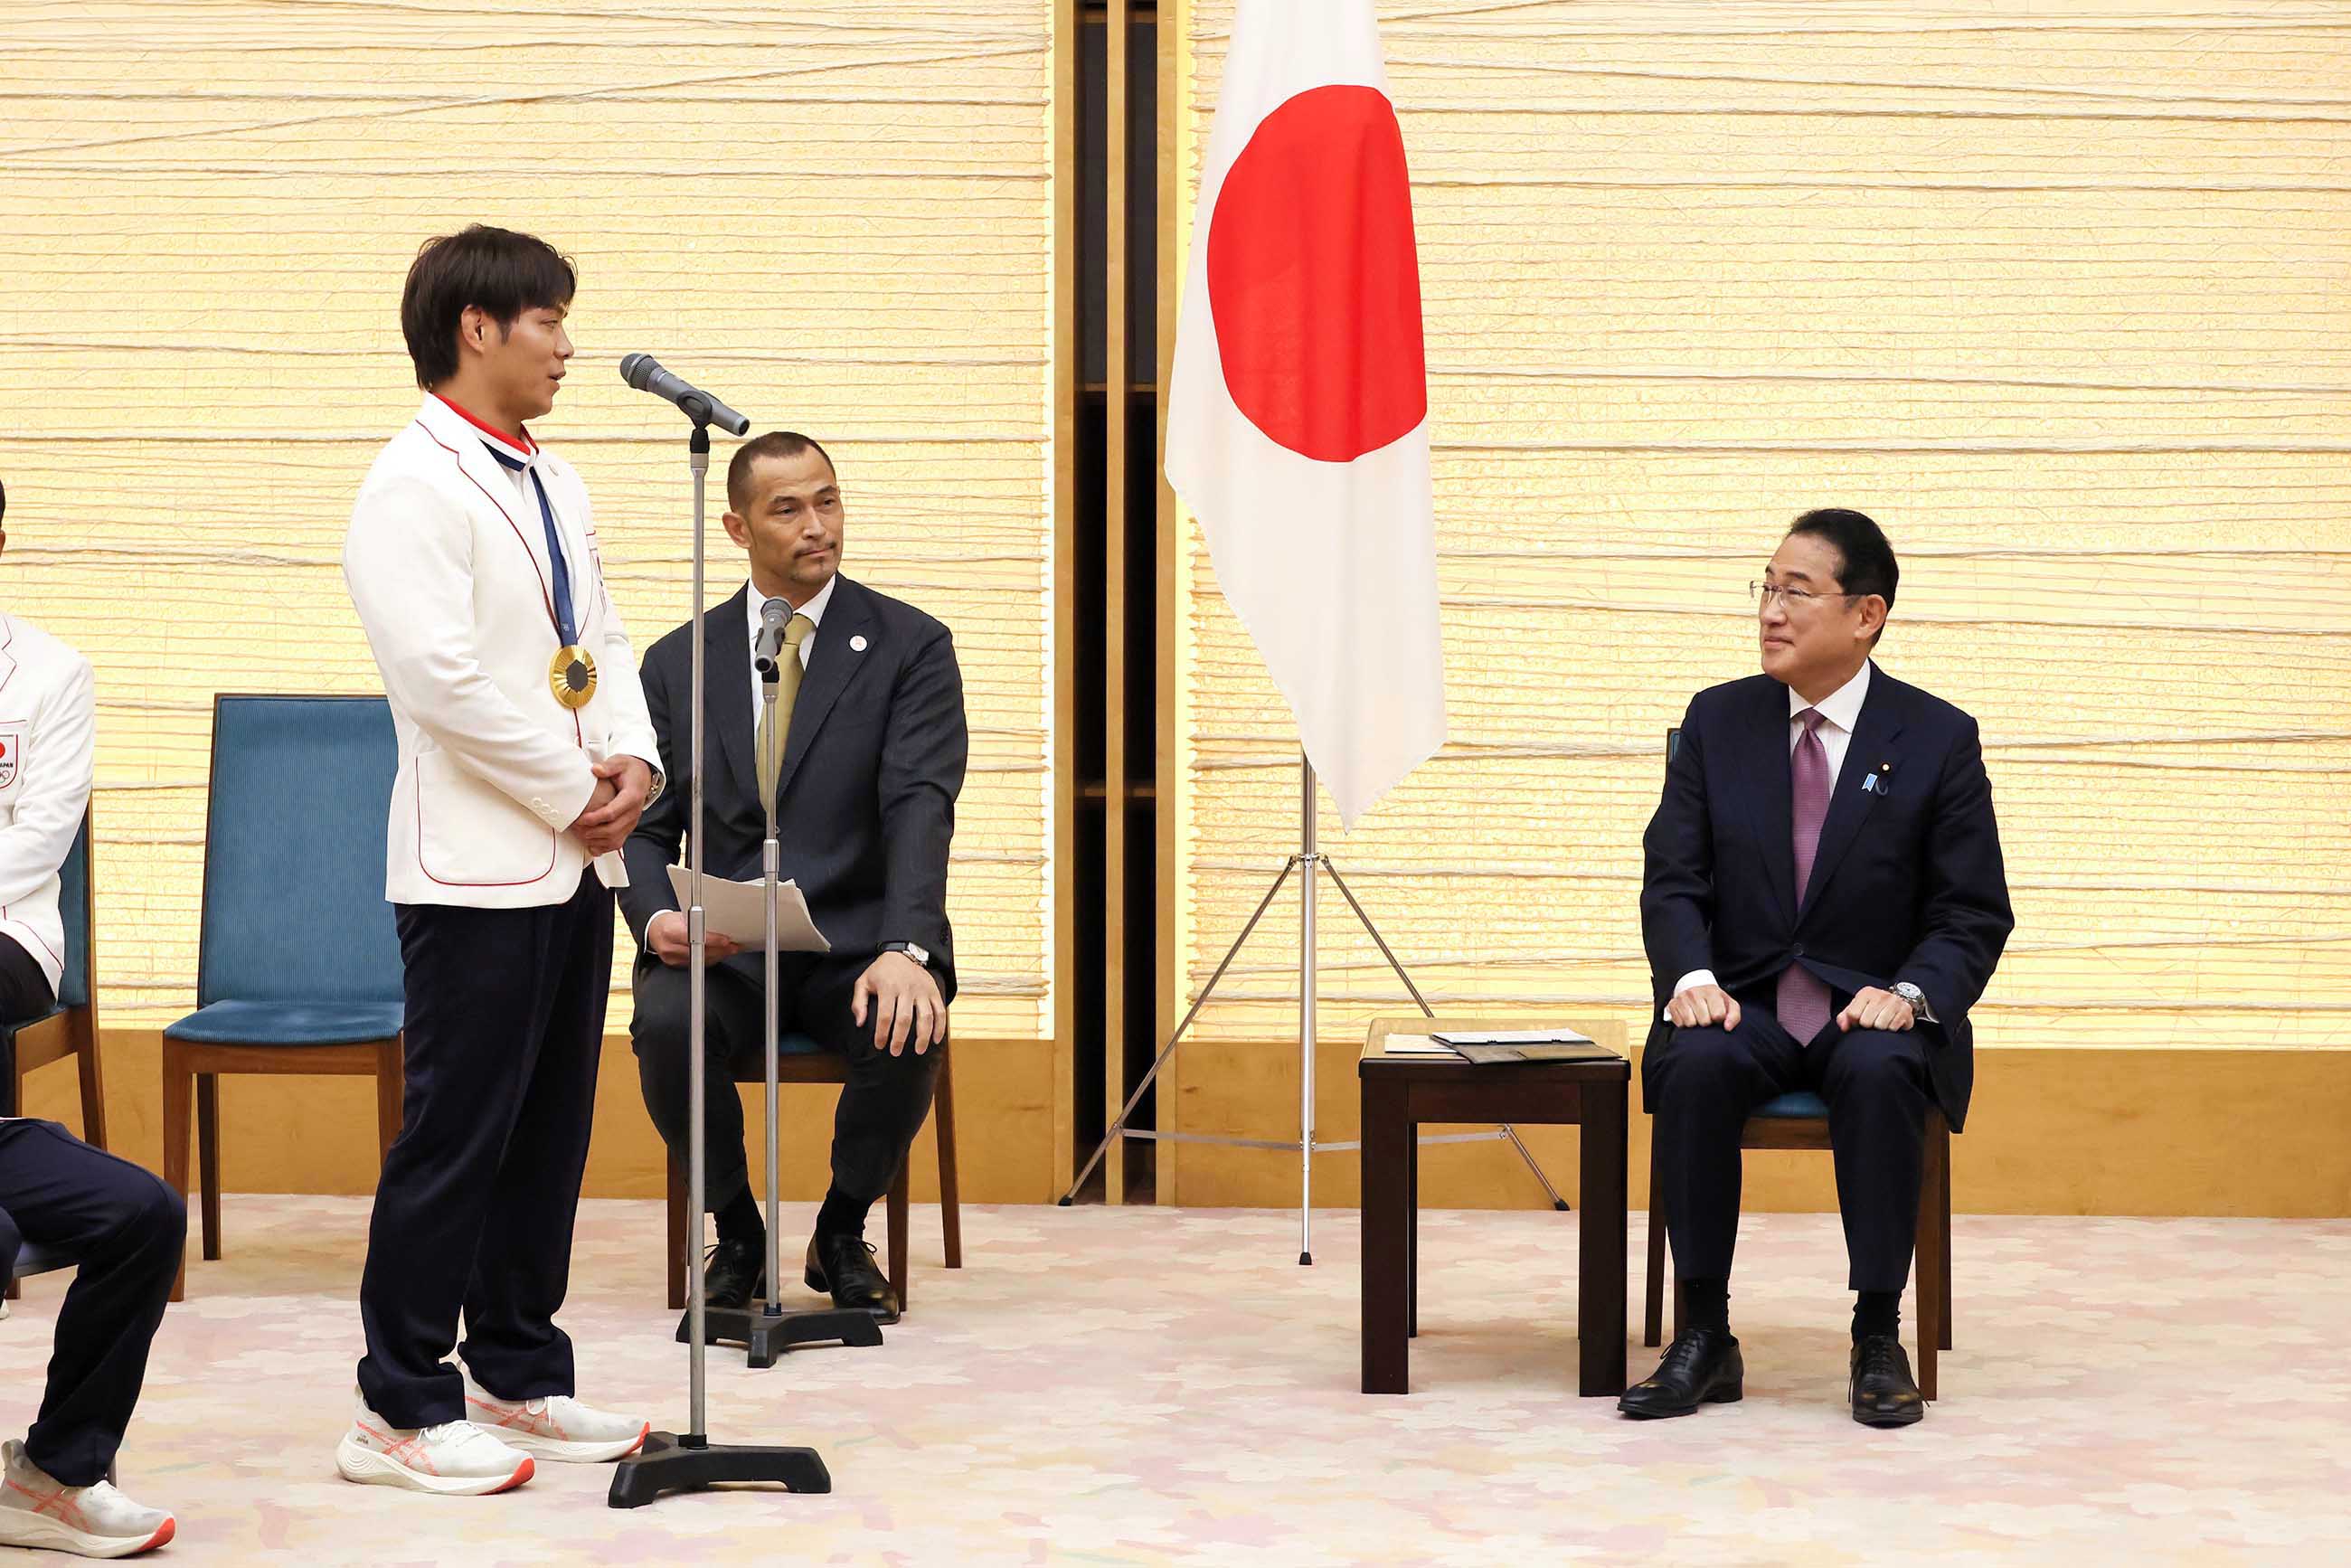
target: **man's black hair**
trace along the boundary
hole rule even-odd
[[[429,389],[455,376],[460,362],[456,337],[465,308],[476,306],[506,330],[527,310],[569,306],[576,291],[576,271],[570,260],[534,235],[476,224],[455,234],[426,240],[409,270],[402,301],[402,326],[420,387]]]

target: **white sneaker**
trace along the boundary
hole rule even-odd
[[[558,1462],[595,1463],[612,1461],[639,1449],[650,1432],[649,1420],[596,1410],[571,1397],[559,1396],[519,1401],[500,1400],[466,1376],[465,1399],[469,1421],[498,1440],[524,1452]]]
[[[342,1478],[355,1482],[399,1486],[439,1495],[483,1495],[507,1490],[531,1479],[536,1469],[532,1458],[462,1418],[415,1430],[394,1427],[360,1401],[350,1429],[337,1445],[336,1462]]]
[[[124,1557],[162,1546],[174,1538],[176,1521],[169,1511],[140,1506],[107,1481],[78,1488],[63,1486],[27,1459],[22,1442],[12,1438],[0,1447],[0,1544],[57,1551],[100,1559]]]

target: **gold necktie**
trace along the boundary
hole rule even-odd
[[[808,616],[794,612],[784,630],[785,652],[778,663],[777,695],[772,708],[763,702],[761,727],[757,747],[757,778],[763,800],[773,800],[780,778],[795,701],[805,672],[799,650],[815,626]]]

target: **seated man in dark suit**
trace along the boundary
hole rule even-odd
[[[1825,1100],[1855,1305],[1848,1376],[1854,1418],[1872,1427],[1915,1423],[1925,1409],[1897,1336],[1899,1298],[1911,1264],[1929,1103],[1960,1127],[1971,1082],[1970,1009],[1984,990],[2013,925],[1977,722],[1950,705],[1875,669],[1871,657],[1896,597],[1898,565],[1879,527],[1860,512],[1825,508],[1799,517],[1756,586],[1763,674],[1710,688],[1692,699],[1646,842],[1643,937],[1665,1016],[1651,1033],[1642,1077],[1661,1163],[1664,1207],[1688,1322],[1653,1375],[1619,1401],[1628,1416],[1672,1416],[1741,1397],[1743,1362],[1728,1323],[1728,1287],[1740,1206],[1742,1127],[1752,1109],[1784,1092],[1809,1089]]]
[[[754,751],[759,693],[752,655],[768,601],[789,609],[777,714],[787,738],[778,778],[779,877],[796,881],[832,952],[781,956],[778,1028],[809,1035],[845,1059],[850,1075],[837,1109],[830,1183],[807,1253],[806,1284],[893,1322],[901,1308],[862,1236],[868,1209],[886,1191],[928,1111],[956,977],[945,899],[950,843],[968,747],[961,681],[949,631],[933,617],[839,575],[844,513],[838,477],[824,449],[802,434],[776,431],[740,445],[728,467],[726,530],[749,559],[748,586],[706,615],[705,875],[758,880],[766,830]],[[631,879],[620,903],[638,942],[632,1037],[649,1113],[681,1165],[689,1147],[688,939],[667,874],[687,831],[690,790],[679,787],[649,807],[624,849]],[[750,1189],[734,1063],[758,1061],[764,1048],[763,955],[707,935],[705,1191],[719,1237],[705,1277],[707,1301],[738,1307],[761,1292],[767,1231]],[[643,682],[667,776],[687,779],[691,699],[691,622],[657,641],[644,658]]]

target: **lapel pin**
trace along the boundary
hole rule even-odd
[[[866,650],[868,644],[867,640],[862,634],[852,636],[849,643],[850,649],[855,653],[861,653]]]

